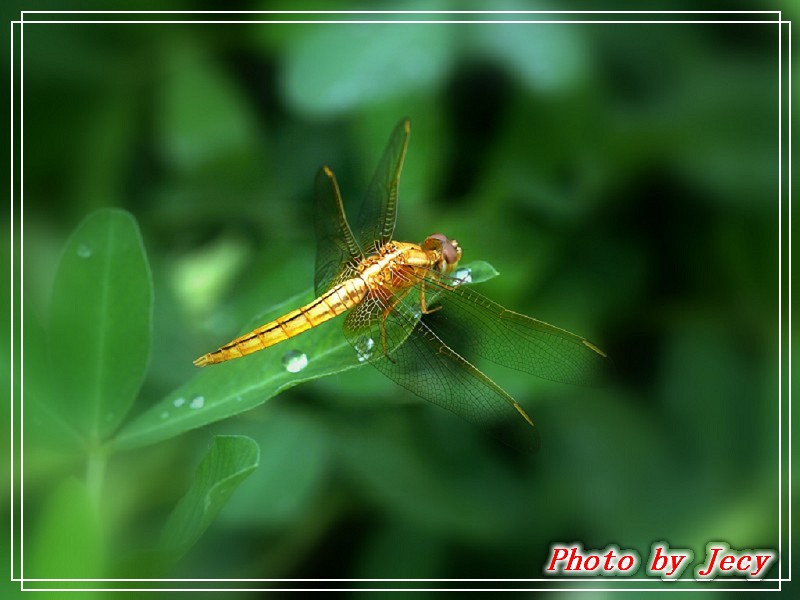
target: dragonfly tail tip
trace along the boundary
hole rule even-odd
[[[517,402],[513,402],[513,406],[518,412],[526,421],[531,427],[535,427],[533,422],[526,412]]]
[[[595,352],[604,358],[607,358],[607,354],[605,352],[595,345],[587,340],[582,340],[582,343],[587,347]]]

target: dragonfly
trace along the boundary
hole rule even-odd
[[[404,119],[395,127],[364,198],[353,229],[348,221],[336,177],[328,166],[321,167],[315,181],[314,229],[317,242],[313,301],[255,329],[196,359],[194,364],[200,367],[237,359],[294,337],[345,313],[343,330],[361,362],[368,362],[392,380],[422,398],[483,427],[492,429],[500,421],[512,422],[534,449],[540,443],[536,426],[521,405],[474,364],[476,357],[554,381],[590,385],[602,370],[607,355],[593,343],[571,332],[507,309],[466,286],[468,279],[457,268],[464,252],[457,240],[435,232],[419,244],[394,240],[400,177],[410,137],[410,120]]]

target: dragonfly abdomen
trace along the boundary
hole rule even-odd
[[[331,289],[310,303],[231,341],[218,349],[195,360],[194,365],[201,366],[218,363],[241,357],[266,348],[300,334],[341,314],[361,302],[368,289],[363,279],[359,277],[347,280]]]

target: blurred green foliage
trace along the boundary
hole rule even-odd
[[[204,502],[203,484],[190,481],[213,436],[249,436],[260,448],[260,463],[222,505],[183,521],[184,540],[196,539],[219,508],[219,516],[167,576],[202,577],[539,577],[550,542],[580,540],[590,549],[613,543],[645,554],[655,540],[703,553],[706,541],[720,539],[740,548],[777,547],[777,278],[778,108],[775,25],[257,25],[40,25],[25,26],[24,246],[25,372],[25,485],[26,577],[89,573],[130,578],[160,572],[149,557],[181,497]],[[397,238],[418,241],[437,230],[459,239],[468,261],[486,259],[501,273],[480,291],[510,308],[585,335],[606,350],[616,363],[616,383],[597,390],[558,385],[500,368],[486,370],[530,412],[542,434],[542,451],[531,457],[513,454],[444,411],[425,405],[369,367],[349,370],[289,390],[261,405],[277,389],[258,371],[287,351],[321,343],[308,336],[266,357],[230,367],[257,386],[234,417],[171,439],[189,425],[102,457],[102,469],[80,444],[86,423],[99,439],[120,434],[120,423],[155,425],[179,396],[190,402],[205,384],[191,360],[240,332],[254,318],[307,290],[313,279],[312,181],[321,163],[335,169],[348,207],[356,206],[392,127],[403,114],[413,119],[412,137],[400,192]],[[108,302],[108,319],[92,319],[93,305],[76,297],[61,275],[80,257],[73,231],[85,231],[100,214],[133,250],[104,270],[120,301]],[[98,421],[92,397],[78,392],[99,366],[85,356],[95,335],[115,339],[119,379],[102,384],[112,418]],[[65,363],[76,385],[52,389],[44,344],[50,315],[65,307],[84,314],[52,358]],[[36,411],[37,396],[60,399],[63,412]],[[342,340],[338,320],[316,335]]]
[[[190,489],[177,505],[165,525],[160,544],[162,551],[169,555],[180,557],[191,547],[210,524],[241,482],[257,468],[259,460],[259,448],[253,439],[243,436],[217,436],[214,440],[214,444],[197,468],[195,479]]]

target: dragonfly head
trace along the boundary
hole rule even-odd
[[[439,233],[435,233],[427,237],[423,244],[423,248],[437,253],[437,266],[442,273],[447,274],[455,269],[462,256],[462,249],[456,240],[452,240],[443,234]]]

